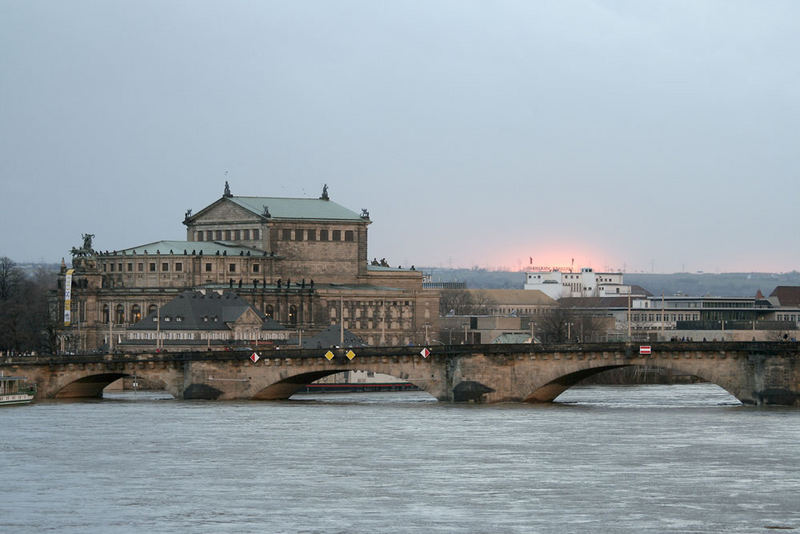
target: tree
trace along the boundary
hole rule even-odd
[[[594,316],[590,311],[564,307],[557,307],[549,310],[535,322],[536,336],[544,343],[560,343],[572,341],[583,342],[596,341],[604,332],[602,327],[604,319]]]
[[[491,308],[495,303],[484,291],[473,291],[462,289],[447,289],[440,292],[440,316],[455,315],[488,314]]]
[[[55,348],[54,321],[49,310],[48,295],[48,288],[52,286],[55,278],[54,274],[41,268],[28,276],[9,258],[3,256],[0,260],[0,351],[51,351]]]

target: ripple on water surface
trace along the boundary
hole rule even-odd
[[[800,411],[743,407],[719,387],[704,384],[688,386],[577,387],[566,391],[554,405],[449,405],[418,392],[297,395],[289,402],[181,402],[160,394],[122,394],[97,402],[53,402],[0,411],[0,471],[4,476],[0,513],[3,531],[38,532],[344,532],[759,532],[771,527],[800,527],[796,493],[800,478]]]

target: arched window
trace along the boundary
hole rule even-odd
[[[102,312],[103,316],[103,323],[108,323],[109,321],[109,307],[106,303],[105,305],[104,303]]]
[[[266,306],[265,304],[264,312],[267,317],[273,318],[274,310],[272,305],[271,304],[267,304]]]
[[[141,320],[141,309],[139,305],[138,304],[134,304],[131,309],[131,318],[133,323],[137,322]]]
[[[154,304],[150,304],[148,308],[148,315],[152,313],[156,312],[157,308],[158,307]]]
[[[124,308],[122,304],[118,304],[116,307],[115,314],[115,322],[116,324],[120,324],[124,323]]]
[[[295,305],[290,305],[289,312],[289,321],[291,325],[296,325],[297,323],[297,309]]]

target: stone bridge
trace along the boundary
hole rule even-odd
[[[323,356],[326,349],[259,351],[261,358],[254,364],[249,358],[251,352],[198,352],[16,357],[0,358],[0,370],[8,374],[25,376],[37,383],[39,399],[100,397],[105,386],[122,377],[140,377],[159,385],[178,399],[245,399],[268,400],[286,399],[312,382],[329,375],[350,370],[374,371],[407,380],[441,401],[512,402],[550,402],[565,390],[586,378],[607,370],[633,366],[667,369],[684,375],[693,375],[722,387],[746,405],[774,404],[800,406],[800,361],[797,343],[732,342],[652,343],[651,355],[639,354],[639,345],[620,343],[547,345],[460,345],[431,347],[431,355],[424,359],[420,354],[421,347],[370,347],[353,349],[355,356],[352,360],[345,357],[346,349],[332,349],[336,356],[330,361]]]

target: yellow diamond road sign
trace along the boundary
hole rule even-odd
[[[355,357],[355,353],[351,350],[348,350],[347,354],[346,352],[346,357],[350,360],[351,360]]]
[[[334,354],[333,352],[329,350],[324,355],[326,359],[330,361],[331,360],[334,358]]]

